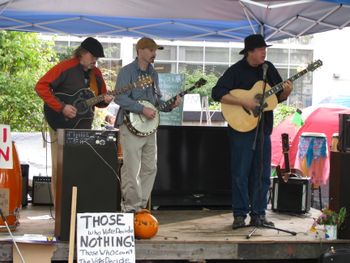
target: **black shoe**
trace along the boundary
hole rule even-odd
[[[267,220],[265,215],[259,215],[257,216],[252,216],[250,222],[250,224],[251,226],[260,227],[265,225],[266,226],[274,227],[275,226],[273,222]]]
[[[236,229],[241,228],[246,226],[245,221],[245,217],[243,216],[236,216],[235,218],[234,216],[234,221],[232,225],[232,229]]]

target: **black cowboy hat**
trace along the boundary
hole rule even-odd
[[[239,52],[239,54],[244,54],[249,51],[254,50],[255,48],[264,47],[268,47],[272,45],[267,45],[262,35],[258,34],[254,34],[246,37],[244,40],[245,45],[244,49]]]

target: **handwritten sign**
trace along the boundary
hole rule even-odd
[[[135,250],[133,217],[133,213],[77,213],[77,253],[78,263],[129,263],[135,262]]]
[[[13,163],[12,146],[12,142],[10,130],[10,126],[6,125],[0,124],[0,168],[7,169],[13,169]]]
[[[182,91],[185,83],[185,74],[159,73],[159,85],[162,95],[162,100],[166,101],[170,99],[175,96]],[[175,108],[170,112],[160,112],[160,125],[172,125],[181,126],[182,122],[183,102],[176,108]]]

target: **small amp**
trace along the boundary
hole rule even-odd
[[[33,205],[52,205],[51,188],[51,177],[45,176],[34,176],[33,178],[32,197],[32,201]]]
[[[310,210],[311,204],[311,182],[309,178],[291,177],[285,182],[278,178],[273,178],[272,199],[272,210],[279,212],[302,213],[306,213]]]

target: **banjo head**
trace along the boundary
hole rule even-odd
[[[153,109],[156,111],[156,115],[154,119],[148,119],[144,116],[142,114],[130,113],[129,118],[130,122],[128,126],[131,131],[135,134],[139,136],[147,136],[154,133],[157,129],[159,125],[160,119],[159,112],[154,106],[154,105],[147,101],[139,101],[139,103],[145,106]]]

